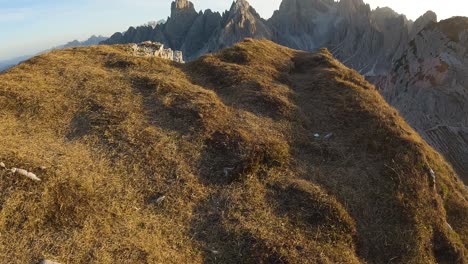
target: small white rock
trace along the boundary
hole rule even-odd
[[[315,138],[319,138],[320,136],[321,135],[317,133],[315,134],[314,135]]]
[[[331,139],[334,135],[334,133],[330,133],[328,134],[323,138],[326,140],[327,140]]]
[[[41,181],[41,179],[37,177],[34,173],[30,172],[28,172],[26,176],[27,177],[32,180],[37,181]]]
[[[225,169],[224,167],[224,171],[225,177],[228,177],[230,173],[235,169],[233,168],[226,167]]]
[[[453,230],[452,226],[448,223],[447,222],[447,226],[450,231],[454,231]]]
[[[47,170],[47,167],[45,166],[40,166],[39,169],[43,171]]]
[[[18,174],[26,177],[32,180],[37,181],[41,181],[41,179],[40,179],[33,173],[23,169],[12,168],[11,171]]]
[[[6,167],[6,165],[2,162],[0,162],[0,168],[1,168],[5,169]]]
[[[43,260],[39,263],[42,264],[61,264],[59,263],[54,261],[48,260]]]
[[[157,205],[158,204],[161,204],[166,198],[166,196],[162,196],[160,197],[156,200]]]
[[[16,173],[23,176],[27,177],[28,173],[28,171],[23,169],[16,169]]]

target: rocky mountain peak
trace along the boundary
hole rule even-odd
[[[294,12],[299,13],[307,13],[308,16],[313,12],[317,11],[321,13],[324,13],[330,10],[331,7],[335,5],[334,0],[283,0],[278,11],[284,13]]]
[[[360,6],[364,6],[365,4],[363,0],[341,0],[339,3],[340,9],[345,10],[352,11],[350,12],[359,10]]]
[[[218,30],[216,41],[210,43],[209,50],[217,50],[223,47],[230,46],[236,43],[240,40],[248,37],[250,38],[263,39],[261,38],[271,39],[271,30],[264,20],[260,16],[252,6],[245,0],[238,0],[232,4],[229,12],[223,14],[223,20]]]
[[[250,4],[245,0],[237,0],[234,5],[238,9],[245,9],[243,10],[250,8]]]
[[[437,19],[437,14],[434,12],[430,10],[428,10],[424,15],[419,18],[435,21],[433,22],[437,22],[438,18]]]
[[[247,2],[249,1],[243,0],[236,0],[236,2],[233,2],[232,7],[231,5],[230,13],[248,12],[251,8],[251,5]]]
[[[177,9],[188,9],[193,8],[193,3],[189,2],[191,1],[183,0],[176,0],[173,5]]]
[[[197,13],[194,7],[194,4],[191,2],[187,0],[177,0],[173,2],[172,1],[171,10],[171,17],[175,16],[181,13]]]
[[[228,13],[228,19],[230,20],[234,20],[231,22],[242,24],[246,21],[250,21],[254,23],[258,20],[263,20],[253,7],[245,0],[237,0],[237,1],[233,3],[229,12]]]
[[[414,39],[415,36],[428,25],[432,23],[437,23],[438,19],[437,20],[437,15],[435,12],[431,11],[427,11],[427,12],[416,20],[411,30],[410,39]]]

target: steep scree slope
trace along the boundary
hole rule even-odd
[[[67,263],[404,263],[466,263],[466,246],[468,242],[468,207],[466,190],[449,165],[413,131],[364,78],[338,62],[325,50],[312,54],[291,50],[266,41],[247,40],[233,47],[184,65],[155,58],[132,57],[127,45],[67,49],[38,56],[0,75],[0,138],[0,159],[9,167],[19,167],[35,172],[43,181],[37,183],[0,169],[0,259],[7,263],[34,263],[46,257]],[[429,173],[431,167],[436,173],[435,189]],[[48,166],[46,171],[38,171],[39,166]],[[334,133],[330,139],[323,139],[329,133]]]

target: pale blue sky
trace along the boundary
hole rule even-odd
[[[130,26],[136,26],[152,20],[166,19],[170,12],[170,0],[35,0],[0,0],[0,60],[30,54],[62,44],[75,39],[83,40],[92,35],[105,35],[110,36],[113,32],[126,30]],[[378,6],[389,6],[398,12],[406,14],[410,19],[415,19],[429,9],[436,11],[441,19],[457,15],[468,16],[468,0],[365,0],[374,8]],[[232,0],[192,0],[197,10],[203,10],[209,8],[216,11],[224,11],[230,7]],[[278,9],[281,0],[251,0],[249,1],[264,18],[269,18],[274,10]]]

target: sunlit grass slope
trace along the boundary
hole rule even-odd
[[[325,50],[312,54],[291,50],[266,41],[247,40],[233,47],[184,65],[155,58],[143,58],[131,56],[127,46],[102,46],[61,50],[36,57],[0,75],[0,159],[8,168],[17,167],[34,172],[42,181],[38,182],[0,169],[0,259],[6,263],[34,263],[46,258],[65,263],[465,263],[468,241],[468,195],[466,189],[443,158],[425,143],[361,76],[339,63]],[[430,172],[431,168],[436,172],[435,188]]]

